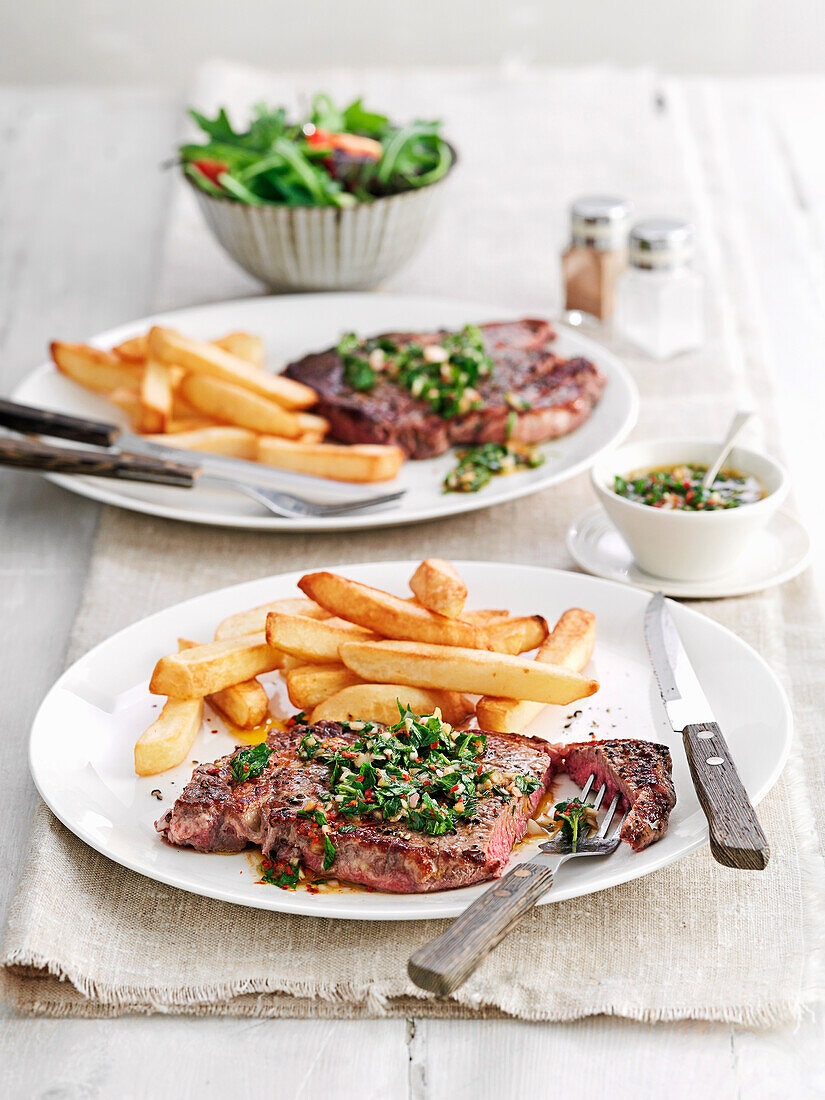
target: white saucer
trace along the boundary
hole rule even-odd
[[[806,568],[811,558],[811,540],[804,526],[795,517],[780,511],[754,541],[753,545],[731,573],[705,581],[681,581],[657,577],[645,572],[637,566],[627,545],[598,504],[577,518],[567,532],[566,542],[569,552],[581,568],[594,575],[652,591],[662,590],[668,596],[688,598],[717,598],[749,594],[790,580]]]

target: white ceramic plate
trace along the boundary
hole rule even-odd
[[[220,619],[237,610],[295,594],[299,572],[241,584],[192,599],[127,627],[78,660],[54,685],[37,713],[31,737],[30,762],[35,784],[51,809],[76,835],[109,858],[148,877],[205,896],[254,907],[325,917],[360,919],[423,919],[457,915],[487,887],[482,885],[435,894],[397,895],[348,890],[312,894],[256,884],[260,874],[250,855],[200,854],[167,846],[158,837],[152,824],[181,792],[192,771],[190,762],[155,778],[136,778],[133,769],[133,745],[141,732],[157,715],[158,700],[147,692],[147,681],[158,656],[175,649],[178,636],[209,638]],[[543,900],[548,903],[593,892],[645,875],[686,855],[707,840],[706,823],[693,789],[681,743],[666,724],[643,640],[643,616],[648,597],[631,588],[573,573],[497,563],[457,563],[468,583],[473,606],[507,606],[517,613],[540,612],[552,621],[570,605],[592,609],[597,617],[597,647],[591,670],[602,684],[597,696],[568,708],[548,707],[528,731],[555,741],[585,740],[592,729],[599,737],[640,737],[670,744],[678,799],[666,838],[638,855],[623,845],[609,860],[572,861]],[[752,798],[758,802],[778,778],[789,749],[792,719],[783,689],[761,658],[729,631],[681,605],[671,610]],[[344,574],[404,595],[416,562],[382,563],[343,567]],[[191,750],[191,760],[208,761],[232,750],[234,742],[217,721],[207,721]],[[516,859],[530,855],[537,841],[521,848]],[[557,791],[573,790],[565,781]],[[565,728],[575,710],[581,713]]]
[[[578,517],[568,529],[566,542],[570,554],[583,569],[597,576],[635,586],[652,592],[661,590],[667,595],[682,598],[708,599],[745,595],[784,583],[801,573],[810,563],[812,552],[811,538],[799,520],[785,512],[778,512],[763,530],[754,536],[746,552],[732,572],[704,581],[681,581],[657,577],[646,572],[637,565],[627,544],[601,507],[597,505]]]
[[[139,512],[198,523],[257,529],[299,531],[380,527],[417,522],[487,507],[532,493],[566,480],[590,466],[601,451],[622,441],[634,424],[639,400],[635,384],[619,360],[602,347],[574,331],[562,328],[556,344],[560,355],[590,357],[609,378],[603,397],[589,419],[572,434],[544,446],[547,461],[539,468],[495,479],[478,494],[442,494],[441,483],[455,460],[452,451],[436,459],[406,463],[396,481],[382,485],[407,489],[406,496],[398,503],[375,512],[337,518],[293,520],[266,514],[253,502],[231,491],[201,487],[192,490],[53,474],[53,481],[84,496]],[[302,354],[334,345],[345,331],[367,335],[390,330],[459,327],[467,323],[517,317],[519,313],[493,306],[420,297],[346,293],[252,298],[208,305],[147,318],[98,335],[92,343],[107,348],[157,323],[172,326],[193,337],[211,338],[239,328],[264,336],[270,370],[279,370]],[[103,397],[85,390],[46,364],[27,376],[12,396],[22,402],[126,425],[126,417]]]

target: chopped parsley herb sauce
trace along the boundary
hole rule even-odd
[[[580,830],[587,835],[596,827],[596,809],[591,803],[582,803],[579,797],[557,803],[554,809],[553,822],[553,834],[561,833],[571,841],[572,850],[575,851]]]
[[[493,476],[512,473],[520,469],[535,468],[543,464],[546,458],[538,447],[528,447],[510,443],[487,443],[457,451],[458,461],[456,467],[444,479],[443,487],[445,492],[476,492],[488,484]]]
[[[261,864],[261,881],[267,884],[276,886],[283,889],[295,889],[300,879],[299,867],[297,861],[294,865],[284,862],[274,862],[264,857]]]
[[[255,778],[264,771],[269,761],[272,751],[265,742],[237,752],[230,761],[230,770],[233,780],[237,782],[243,782],[251,778]]]
[[[721,470],[710,488],[705,490],[701,484],[708,466],[682,464],[678,466],[636,473],[626,478],[615,476],[613,491],[629,500],[661,509],[696,511],[727,510],[760,500],[766,494],[756,478],[742,476],[731,470]]]
[[[446,334],[438,345],[422,345],[416,342],[398,343],[386,336],[361,341],[354,333],[343,336],[336,349],[343,363],[345,382],[359,392],[371,391],[382,378],[397,384],[428,405],[433,412],[445,419],[451,419],[480,407],[482,403],[477,385],[492,374],[493,362],[484,349],[482,333],[478,327],[469,324],[458,332]]]
[[[486,746],[486,738],[476,730],[459,731],[442,721],[439,711],[429,716],[418,716],[399,705],[401,721],[389,729],[367,722],[350,722],[347,728],[363,733],[356,741],[343,745],[333,739],[328,743],[311,731],[301,739],[298,751],[303,760],[316,760],[328,766],[331,797],[327,814],[338,818],[371,816],[390,822],[403,822],[413,830],[430,835],[442,835],[455,829],[461,820],[470,820],[475,814],[479,798],[493,793],[505,798],[534,792],[540,784],[537,778],[522,774],[507,776],[478,762]],[[346,823],[333,826],[340,833],[352,831],[356,826]]]

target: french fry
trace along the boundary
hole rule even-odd
[[[215,632],[215,640],[223,640],[253,633],[265,632],[267,616],[272,611],[279,611],[287,614],[319,619],[327,619],[331,617],[329,612],[312,601],[303,597],[295,597],[276,600],[229,616],[220,623]]]
[[[591,612],[575,608],[564,612],[555,627],[539,650],[535,660],[570,669],[581,673],[591,658],[595,641],[595,617]],[[542,704],[528,701],[519,702],[501,697],[483,696],[476,705],[476,714],[480,728],[501,732],[521,732],[536,718],[543,708]]]
[[[509,611],[505,609],[478,609],[480,610],[462,611],[462,619],[465,621],[478,624],[486,624],[511,617]]]
[[[288,409],[305,409],[317,403],[317,394],[309,387],[280,375],[268,373],[222,348],[206,343],[189,339],[171,330],[155,326],[149,331],[148,342],[150,351],[159,358],[162,362],[183,367],[186,371],[215,378],[244,387],[252,392],[268,398]]]
[[[268,435],[260,437],[258,460],[264,464],[339,481],[359,483],[367,483],[390,480],[396,477],[404,461],[404,453],[396,446],[373,444],[361,444],[345,445],[284,439]]]
[[[283,655],[267,643],[265,636],[259,633],[206,644],[163,657],[157,662],[149,686],[150,693],[185,699],[201,698],[279,668],[283,660]]]
[[[234,725],[242,729],[251,729],[261,724],[269,711],[269,699],[263,687],[255,678],[223,689],[206,697],[207,701]],[[178,638],[179,651],[197,647],[199,643],[186,639]]]
[[[228,334],[214,341],[215,345],[248,362],[259,368],[264,366],[265,354],[263,341],[261,337],[241,331],[228,333]]]
[[[374,639],[374,634],[342,619],[332,618],[321,620],[274,611],[267,614],[266,637],[270,646],[311,663],[340,663],[339,649],[346,641]]]
[[[325,700],[346,688],[362,683],[361,678],[341,664],[305,664],[287,672],[285,677],[289,700],[300,710],[308,711],[320,704]]]
[[[506,654],[418,642],[388,641],[352,641],[341,644],[340,655],[342,662],[368,682],[379,682],[468,692],[472,694],[491,695],[565,705],[598,691],[598,682],[567,669]]]
[[[140,365],[144,364],[148,354],[147,336],[144,334],[126,340],[112,348],[113,354],[123,361]]]
[[[472,648],[486,648],[488,644],[485,628],[437,615],[426,609],[400,598],[329,572],[306,574],[297,584],[306,595],[331,612],[385,637]]]
[[[139,388],[143,371],[141,367],[127,363],[111,353],[86,345],[55,341],[50,344],[51,356],[58,370],[86,388],[99,393],[108,394],[124,386]]]
[[[467,596],[467,586],[450,562],[440,559],[433,558],[422,561],[410,579],[410,588],[422,606],[435,613],[451,618],[460,618]]]
[[[138,390],[127,386],[120,386],[113,390],[107,395],[110,401],[124,412],[133,426],[137,427],[140,410],[140,396]]]
[[[144,433],[164,433],[172,414],[173,394],[170,377],[166,367],[150,356],[146,362],[139,392],[140,408],[138,419],[138,429]]]
[[[134,749],[135,771],[140,776],[155,775],[180,764],[186,757],[201,726],[203,718],[203,699],[186,699],[168,698],[156,721],[146,729],[137,742]]]
[[[257,436],[247,429],[222,425],[162,434],[150,434],[146,436],[148,440],[172,447],[223,455],[250,460],[254,459],[257,447]]]
[[[239,385],[205,375],[189,374],[183,380],[180,386],[180,392],[184,399],[197,409],[218,420],[259,432],[298,438],[308,427],[314,430],[323,430],[327,422],[307,414],[298,415],[285,409],[276,402],[252,392]]]
[[[173,434],[177,435],[192,432],[200,431],[204,429],[217,427],[222,429],[226,427],[225,425],[219,425],[210,418],[196,414],[192,416],[178,419],[174,418],[167,422],[165,435]],[[163,441],[161,437],[158,438]]]
[[[519,654],[540,646],[548,636],[549,630],[546,620],[539,615],[490,620],[484,626],[492,650],[504,653]]]
[[[341,690],[315,707],[311,719],[313,723],[323,720],[334,721],[347,721],[354,719],[378,722],[390,726],[400,721],[398,705],[409,706],[416,714],[432,714],[436,709],[440,709],[443,720],[453,725],[459,724],[473,711],[472,702],[459,693],[450,691],[436,691],[394,684],[358,684]]]

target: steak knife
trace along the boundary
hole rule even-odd
[[[645,616],[645,635],[648,650],[664,706],[673,731],[682,734],[689,766],[699,800],[708,822],[711,853],[718,863],[739,869],[764,870],[769,860],[769,846],[738,772],[723,734],[715,718],[675,626],[663,593],[657,592],[649,603]]]

